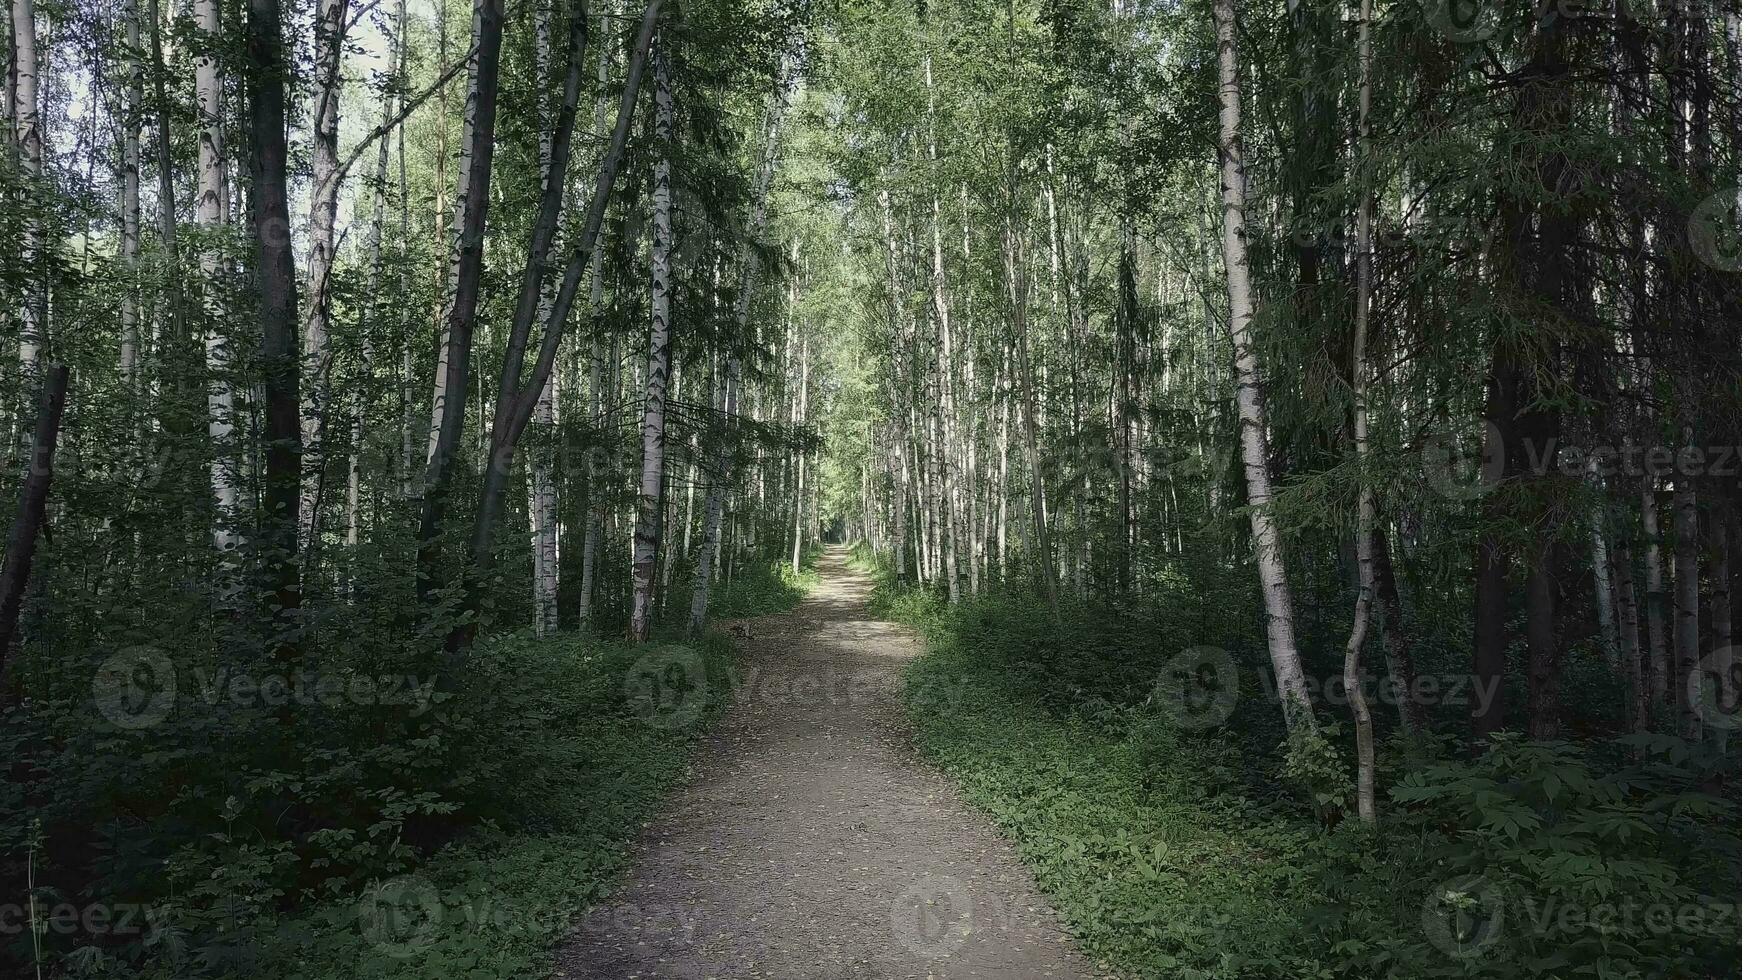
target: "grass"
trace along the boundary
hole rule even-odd
[[[526,632],[491,637],[476,648],[458,694],[438,693],[427,711],[372,730],[361,715],[300,736],[301,760],[293,767],[237,738],[212,743],[232,747],[237,768],[199,772],[177,763],[208,723],[199,711],[179,712],[135,745],[136,770],[149,765],[186,788],[169,805],[171,813],[212,811],[213,832],[163,840],[126,885],[92,897],[110,905],[135,897],[151,910],[138,933],[104,935],[93,943],[81,934],[46,935],[39,953],[28,935],[12,935],[0,949],[0,964],[25,970],[39,961],[49,976],[122,980],[192,980],[243,976],[265,980],[516,980],[549,974],[555,949],[589,906],[608,894],[628,865],[637,835],[683,775],[693,746],[729,702],[738,680],[734,649],[722,632],[684,640],[675,628],[642,647],[573,632],[539,639]],[[740,575],[715,609],[718,616],[772,613],[797,603],[814,572],[794,577],[772,565]],[[287,798],[325,829],[276,836],[251,818]]]
[[[1036,702],[1000,658],[933,620],[931,652],[908,668],[907,706],[920,749],[957,783],[968,802],[988,813],[1015,846],[1086,952],[1126,975],[1178,977],[1316,976],[1322,966],[1300,952],[1306,937],[1291,925],[1314,884],[1291,857],[1310,846],[1311,830],[1237,796],[1221,796],[1214,773],[1228,768],[1213,747],[1181,753],[1161,729],[1118,730],[1088,714],[1055,715]],[[888,602],[914,612],[915,601]]]
[[[502,666],[539,680],[522,686],[518,710],[536,718],[535,730],[520,734],[540,739],[538,766],[502,782],[503,811],[512,824],[485,823],[404,875],[373,883],[359,894],[282,922],[259,946],[262,975],[292,980],[402,980],[437,977],[513,980],[549,973],[554,948],[588,906],[606,894],[631,858],[633,839],[683,773],[690,749],[729,700],[735,677],[730,646],[715,634],[692,646],[653,646],[654,652],[572,638],[521,643]],[[637,679],[655,676],[653,697],[645,696]]]
[[[1316,754],[1284,753],[1277,706],[1252,688],[1254,649],[1237,611],[1193,609],[1190,595],[1169,596],[1147,611],[1065,608],[1056,624],[1034,597],[1011,593],[947,604],[935,591],[898,586],[885,574],[872,601],[878,614],[919,627],[930,649],[908,667],[906,705],[918,746],[1011,841],[1084,950],[1120,976],[1214,980],[1326,978],[1711,977],[1735,975],[1742,951],[1735,935],[1650,927],[1566,932],[1543,924],[1540,910],[1666,907],[1673,910],[1732,908],[1742,877],[1742,851],[1729,801],[1706,794],[1713,761],[1678,741],[1660,737],[1635,746],[1500,739],[1484,754],[1469,756],[1432,741],[1387,740],[1381,756],[1382,821],[1377,831],[1325,818],[1325,776],[1347,783],[1347,752],[1334,723]],[[1207,639],[1243,656],[1239,705],[1221,727],[1187,731],[1151,702],[1171,653]],[[1440,924],[1490,923],[1474,955]],[[1493,906],[1475,905],[1447,881],[1491,883]]]
[[[794,573],[789,562],[783,561],[752,563],[738,572],[730,583],[718,587],[710,602],[710,616],[721,619],[740,618],[773,614],[793,608],[819,580],[814,566],[821,552],[814,547],[802,557],[800,571]]]

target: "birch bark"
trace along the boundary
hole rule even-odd
[[[1251,330],[1254,309],[1244,225],[1246,202],[1245,174],[1241,130],[1241,88],[1237,50],[1234,0],[1214,0],[1213,9],[1216,29],[1218,61],[1219,147],[1223,220],[1222,247],[1230,304],[1228,329],[1234,352],[1242,457],[1250,518],[1267,619],[1267,646],[1289,729],[1316,727],[1295,640],[1293,604],[1278,531],[1270,510],[1272,495],[1262,375]]]
[[[661,488],[664,470],[666,389],[670,366],[671,313],[672,201],[671,170],[674,112],[669,60],[662,39],[656,41],[653,53],[654,79],[654,135],[653,212],[651,254],[651,320],[642,424],[642,467],[632,559],[633,590],[629,634],[632,642],[646,642],[651,628],[656,561],[661,531]]]

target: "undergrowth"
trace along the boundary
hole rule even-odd
[[[486,638],[450,682],[438,685],[416,636],[399,641],[385,623],[359,625],[369,642],[309,654],[308,682],[283,677],[290,697],[267,698],[261,666],[229,667],[222,649],[140,647],[67,672],[99,676],[65,698],[20,706],[5,716],[0,745],[13,769],[0,788],[0,880],[0,975],[158,980],[246,977],[270,980],[408,980],[437,977],[524,979],[548,968],[551,948],[624,866],[633,837],[683,770],[690,746],[728,701],[736,679],[730,641],[719,632],[682,640],[676,632],[639,647],[574,631],[540,639],[525,631]],[[814,575],[749,565],[717,594],[716,617],[770,613],[796,604]]]
[[[1504,736],[1480,755],[1444,739],[1386,740],[1381,759],[1382,823],[1376,832],[1325,814],[1326,786],[1347,784],[1346,739],[1334,723],[1311,751],[1285,751],[1277,706],[1257,680],[1256,645],[1224,609],[1221,632],[1204,633],[1208,612],[1158,602],[1145,614],[1065,606],[1055,623],[1037,598],[1014,592],[966,600],[952,608],[932,590],[897,586],[883,569],[873,608],[924,631],[931,650],[908,669],[907,708],[920,746],[1010,838],[1085,950],[1126,975],[1163,978],[1677,977],[1704,978],[1736,975],[1742,859],[1730,802],[1715,790],[1726,763],[1673,738],[1535,744]],[[1224,723],[1195,728],[1162,708],[1158,683],[1179,651],[1207,640],[1239,653],[1238,701]]]

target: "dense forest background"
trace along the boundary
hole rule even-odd
[[[1733,4],[1058,0],[867,2],[449,0],[10,0],[0,213],[0,410],[14,523],[0,575],[0,745],[10,766],[0,809],[0,957],[45,976],[523,976],[621,866],[633,827],[681,770],[686,745],[732,694],[731,642],[708,624],[791,605],[818,544],[850,541],[883,576],[884,611],[921,626],[939,649],[909,676],[919,742],[1017,842],[1084,945],[1119,970],[1151,976],[1722,976],[1734,969],[1742,847],[1733,826],[1737,670],[1732,602],[1742,570],[1742,191],[1742,18]],[[433,928],[454,895],[476,912],[480,887],[508,912],[470,930]]]

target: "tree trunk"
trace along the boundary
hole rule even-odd
[[[651,321],[642,425],[642,469],[633,548],[633,592],[629,633],[631,642],[646,642],[651,628],[653,591],[660,534],[661,489],[664,469],[666,392],[670,363],[672,280],[672,201],[671,170],[674,112],[669,60],[662,40],[656,42],[653,54],[655,84],[653,206],[651,253]]]
[[[41,193],[35,185],[44,178],[44,144],[34,0],[11,0],[11,19],[13,46],[13,103],[10,107],[15,144],[29,195]],[[25,398],[33,397],[40,352],[46,341],[48,303],[44,259],[45,244],[33,208],[23,223],[24,238],[20,259],[26,274],[20,297],[18,350],[20,371],[25,383]]]
[[[1699,525],[1696,493],[1687,475],[1678,474],[1674,502],[1674,593],[1675,609],[1674,632],[1674,660],[1670,679],[1678,712],[1678,726],[1682,739],[1699,741],[1702,727],[1698,699],[1689,695],[1690,682],[1697,683],[1699,652]]]
[[[122,380],[129,394],[136,394],[141,366],[140,325],[140,215],[141,128],[144,111],[143,69],[140,61],[143,49],[138,0],[125,0],[123,10],[127,51],[122,115],[123,141],[121,168],[122,191],[120,256],[125,276],[121,308],[121,331],[119,361]]]
[[[1670,660],[1668,611],[1669,603],[1663,554],[1661,525],[1658,499],[1652,475],[1647,474],[1646,487],[1641,494],[1641,512],[1645,544],[1644,561],[1646,590],[1647,635],[1649,646],[1649,656],[1646,664],[1654,713],[1669,697]]]
[[[1345,652],[1344,685],[1356,731],[1357,757],[1356,805],[1360,821],[1371,826],[1376,820],[1374,733],[1361,670],[1361,653],[1367,632],[1375,587],[1374,553],[1375,503],[1370,468],[1368,395],[1371,373],[1367,350],[1372,284],[1372,162],[1370,112],[1372,96],[1371,0],[1362,0],[1358,33],[1358,108],[1357,137],[1360,196],[1356,221],[1356,286],[1352,351],[1354,448],[1359,470],[1356,534],[1358,589],[1354,622]]]
[[[259,283],[266,461],[262,496],[263,566],[276,614],[289,620],[301,605],[297,539],[301,452],[297,293],[288,208],[288,152],[286,142],[285,87],[290,68],[284,57],[279,0],[249,0],[247,47],[251,68],[248,77],[252,179],[252,218],[259,258]],[[298,656],[294,643],[282,640],[276,653],[281,660]]]
[[[800,572],[805,531],[805,500],[808,453],[800,453],[797,458],[796,483],[794,501],[794,531],[791,558],[791,566],[794,576]],[[794,422],[801,427],[808,422],[809,371],[810,367],[808,336],[800,339],[800,373],[798,399],[795,407]]]
[[[552,176],[544,185],[508,339],[489,438],[488,456],[466,569],[465,602],[475,612],[480,606],[483,579],[492,564],[495,528],[506,498],[515,450],[536,409],[538,398],[550,380],[580,282],[597,244],[599,230],[612,192],[634,111],[644,63],[657,23],[660,0],[651,0],[645,10],[632,53],[616,124],[604,153],[591,198],[555,297],[546,302],[543,282],[547,259],[558,227],[570,153],[584,63],[587,23],[584,9],[571,20],[569,68],[553,141]],[[449,651],[457,658],[476,636],[477,616],[473,615],[449,637]],[[544,312],[537,357],[528,370],[525,359],[533,323]],[[663,404],[663,376],[659,395]],[[654,482],[656,493],[663,481]]]
[[[1295,640],[1293,605],[1278,531],[1270,510],[1272,495],[1262,376],[1250,328],[1254,310],[1244,226],[1246,189],[1241,130],[1241,94],[1236,35],[1234,0],[1214,0],[1219,74],[1221,191],[1223,212],[1222,248],[1230,298],[1229,333],[1234,348],[1238,410],[1250,523],[1262,585],[1267,622],[1267,644],[1289,730],[1316,727]]]
[[[2,678],[17,629],[23,599],[27,588],[38,536],[46,518],[46,501],[53,477],[52,466],[67,393],[68,371],[64,365],[52,364],[46,370],[31,446],[32,457],[20,494],[20,501],[6,545],[4,564],[0,568],[0,674]]]
[[[1028,464],[1031,472],[1031,499],[1034,530],[1034,560],[1042,595],[1054,620],[1059,614],[1057,587],[1045,500],[1044,477],[1039,454],[1036,398],[1027,332],[1028,282],[1022,235],[1013,218],[1006,218],[1004,230],[1004,266],[1012,328],[1017,344],[1016,359],[1022,385],[1024,438]]]
[[[481,283],[483,240],[490,195],[498,95],[503,13],[502,0],[474,0],[472,36],[474,44],[463,123],[452,230],[452,253],[432,409],[433,413],[418,534],[419,596],[426,605],[432,600],[438,585],[440,539],[452,477],[452,462],[463,435],[473,333]]]
[[[324,442],[330,369],[333,357],[330,344],[330,281],[336,258],[336,229],[338,198],[342,179],[339,160],[339,113],[343,83],[341,71],[348,21],[348,0],[317,0],[314,24],[314,88],[312,112],[312,172],[308,224],[310,242],[306,289],[308,308],[303,328],[304,373],[306,389],[301,406],[301,429],[308,472],[300,499],[300,538],[310,567],[317,561],[320,531],[320,508],[325,462]]]

